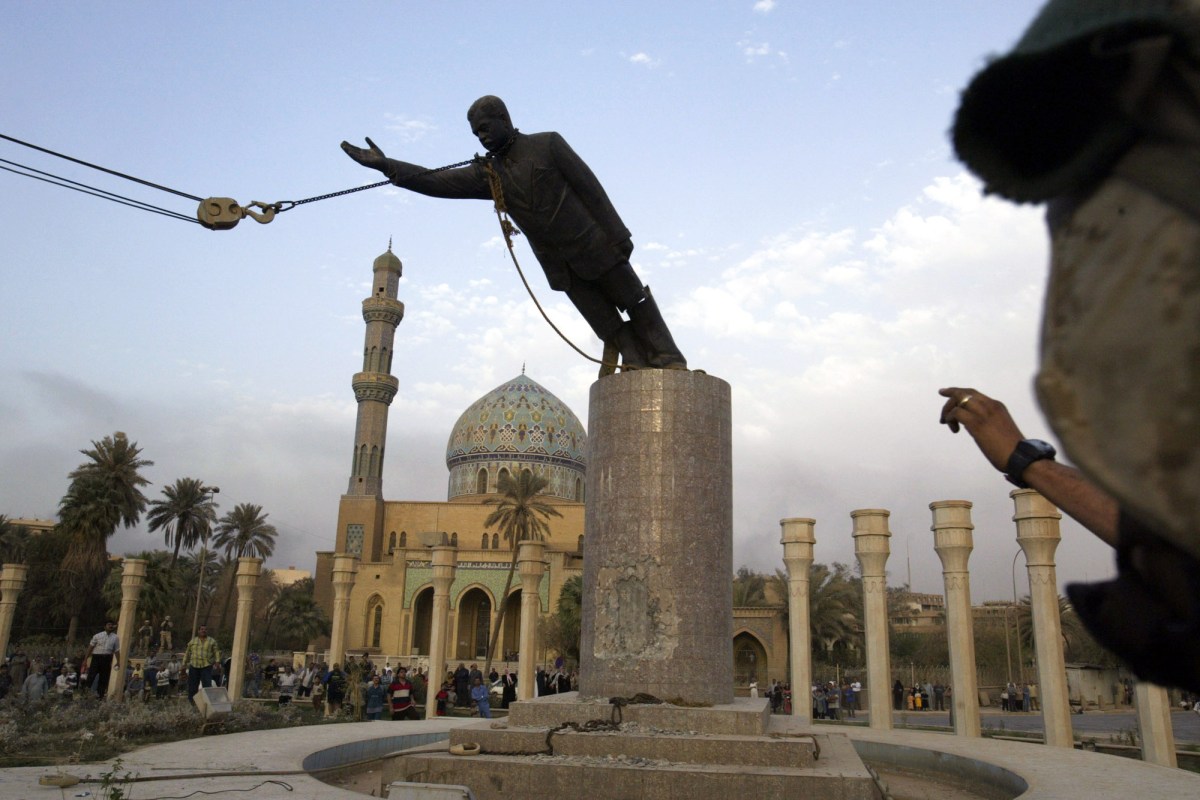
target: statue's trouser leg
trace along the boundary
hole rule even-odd
[[[620,351],[623,364],[627,366],[644,367],[650,365],[641,343],[632,326],[623,320],[618,309],[626,307],[612,295],[623,296],[631,303],[641,299],[643,289],[632,270],[625,264],[633,278],[632,285],[626,280],[617,280],[612,287],[605,285],[605,278],[616,270],[611,270],[598,281],[586,281],[572,275],[571,286],[565,293],[599,338],[606,342],[614,343]]]
[[[641,302],[629,307],[630,320],[636,332],[648,351],[650,366],[660,368],[687,369],[687,363],[674,341],[651,293],[649,287],[645,287],[645,297]]]

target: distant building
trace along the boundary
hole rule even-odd
[[[905,592],[892,609],[891,622],[894,628],[899,631],[918,633],[931,633],[945,631],[945,598],[939,594]]]
[[[36,535],[50,532],[57,524],[56,520],[29,518],[9,518],[8,521],[13,527],[23,527],[29,530],[31,533]]]
[[[382,495],[388,409],[400,383],[391,373],[394,335],[405,309],[396,294],[403,265],[390,250],[374,261],[373,295],[362,302],[366,329],[362,370],[351,379],[359,407],[349,483],[340,503],[334,551],[317,552],[316,599],[332,614],[332,569],[334,552],[359,556],[359,570],[351,597],[346,639],[347,653],[370,653],[391,661],[419,663],[429,655],[433,589],[429,547],[443,541],[457,546],[457,571],[450,592],[448,661],[483,660],[502,602],[506,609],[496,657],[517,651],[521,606],[521,584],[518,576],[506,596],[504,590],[513,553],[498,528],[483,523],[495,509],[500,477],[528,471],[547,477],[549,486],[541,497],[563,515],[546,520],[550,530],[546,543],[547,570],[538,589],[542,614],[555,610],[564,581],[582,572],[586,432],[576,415],[557,396],[523,373],[499,385],[468,407],[449,433],[446,456],[449,479],[446,501],[386,501]],[[344,653],[330,654],[333,661],[343,661]]]
[[[312,572],[308,570],[297,569],[294,565],[286,568],[272,568],[271,573],[276,584],[281,587],[289,586],[301,580],[312,578]]]

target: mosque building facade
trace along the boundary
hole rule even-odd
[[[373,295],[362,302],[366,330],[362,370],[351,379],[359,406],[349,483],[340,501],[335,550],[316,553],[316,599],[332,617],[332,571],[334,554],[352,554],[360,560],[350,599],[345,639],[346,654],[366,654],[389,663],[424,664],[429,656],[433,590],[430,547],[444,541],[457,547],[457,567],[451,588],[447,659],[455,662],[483,660],[495,623],[513,555],[499,528],[484,523],[497,506],[499,477],[527,470],[546,477],[550,484],[540,497],[562,515],[546,519],[550,530],[545,551],[547,569],[538,591],[543,615],[555,609],[564,581],[582,573],[586,432],[572,409],[523,371],[481,397],[462,413],[449,435],[445,457],[449,475],[446,501],[390,501],[382,496],[388,408],[399,387],[390,373],[395,333],[405,310],[396,293],[403,265],[390,250],[374,261]],[[521,612],[520,578],[513,578],[496,653],[497,660],[516,651]]]

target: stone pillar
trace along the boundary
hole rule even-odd
[[[585,698],[605,698],[642,693],[694,703],[723,704],[733,703],[732,592],[715,587],[728,587],[732,574],[731,388],[725,381],[699,372],[650,369],[607,375],[591,385],[589,408],[589,445],[582,622],[580,694]]]
[[[522,541],[519,545],[518,565],[522,587],[517,691],[519,701],[535,698],[535,670],[537,662],[537,632],[541,608],[539,586],[546,569],[544,558],[545,544],[540,541]]]
[[[332,568],[333,604],[333,613],[331,623],[331,637],[329,663],[330,668],[334,664],[345,666],[346,632],[351,594],[355,581],[358,568],[358,557],[347,553],[336,553],[334,557],[334,563]]]
[[[122,575],[121,586],[122,596],[117,633],[119,640],[119,659],[115,659],[107,692],[107,698],[119,701],[123,699],[125,680],[125,671],[135,628],[137,624],[137,608],[140,592],[145,580],[147,565],[147,560],[125,558],[122,564]]]
[[[1138,681],[1135,685],[1135,701],[1143,761],[1174,768],[1178,766],[1171,718],[1171,706],[1166,689],[1160,686]]]
[[[449,612],[450,588],[455,576],[457,560],[457,549],[451,545],[443,544],[432,548],[432,565],[434,592],[432,604],[430,655],[430,663],[426,704],[426,719],[436,719],[436,695],[446,675],[446,658]]]
[[[9,563],[3,565],[0,575],[0,662],[6,657],[18,599],[26,581],[28,568],[25,564]]]
[[[230,665],[231,673],[228,677],[228,695],[235,700],[242,697],[245,672],[244,665],[247,654],[249,635],[252,622],[253,601],[259,578],[261,574],[262,558],[242,557],[238,559],[236,578],[238,597]],[[281,624],[286,624],[286,620],[282,620]]]
[[[890,553],[888,521],[890,511],[877,509],[852,510],[854,544],[862,575],[864,630],[868,678],[867,682],[869,721],[870,728],[890,731],[893,726],[892,716],[886,573],[886,563]]]
[[[1030,589],[1031,609],[1038,669],[1039,695],[1042,711],[1046,745],[1074,748],[1066,674],[1054,553],[1061,539],[1059,528],[1060,512],[1048,501],[1032,489],[1019,489],[1009,492],[1015,506],[1014,520],[1017,527],[1017,542],[1025,553]]]
[[[810,597],[810,569],[813,562],[815,539],[814,529],[815,520],[808,518],[788,518],[780,521],[782,532],[781,543],[784,549],[784,560],[788,574],[789,658],[792,693],[792,715],[800,717],[806,722],[812,722],[812,703],[807,700],[812,683]]]
[[[981,729],[968,563],[973,547],[973,524],[971,520],[971,502],[950,500],[931,503],[935,549],[942,562],[946,612],[946,626],[953,690],[951,695],[956,733],[961,736],[980,737]]]

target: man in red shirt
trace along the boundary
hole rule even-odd
[[[389,693],[391,698],[392,716],[393,720],[411,719],[415,718],[412,696],[414,688],[408,679],[406,669],[400,666],[396,672],[392,682],[389,687]]]

